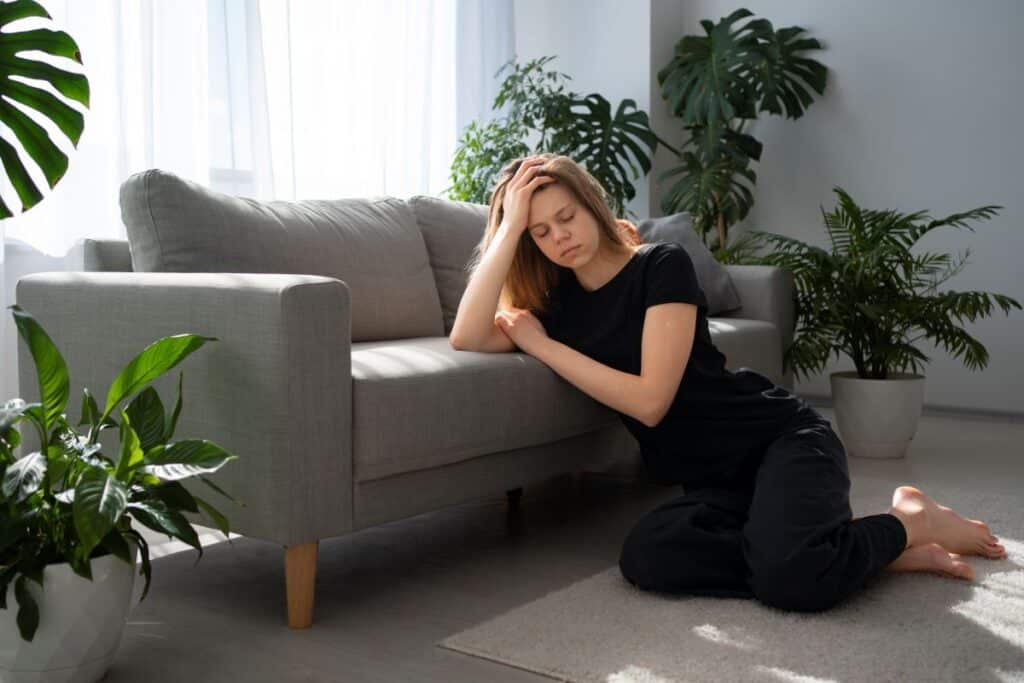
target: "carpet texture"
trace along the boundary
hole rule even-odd
[[[1024,681],[1024,507],[1022,499],[974,491],[921,487],[927,494],[966,517],[985,521],[1007,549],[1008,559],[965,558],[975,569],[974,583],[932,574],[883,572],[845,602],[828,611],[817,613],[786,612],[749,600],[648,594],[629,585],[615,566],[441,641],[440,646],[567,681],[621,683],[663,683],[678,681],[788,681],[806,683],[824,681]],[[887,510],[895,483],[858,478],[851,500],[855,518]]]

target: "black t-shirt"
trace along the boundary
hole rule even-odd
[[[675,243],[649,243],[641,245],[628,263],[606,284],[590,293],[582,287],[571,269],[562,269],[560,281],[549,294],[548,312],[537,316],[550,337],[610,367],[637,375],[641,374],[642,334],[646,308],[675,301],[698,306],[695,339],[678,391],[665,418],[652,428],[627,415],[616,411],[638,442],[648,471],[657,480],[682,483],[686,488],[727,484],[754,472],[766,447],[798,413],[807,415],[807,404],[760,373],[745,367],[733,372],[725,368],[726,357],[713,345],[707,322],[707,302],[686,249]]]

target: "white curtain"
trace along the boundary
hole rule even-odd
[[[4,250],[0,294],[4,304],[0,341],[0,401],[17,395],[17,336],[8,306],[14,303],[16,280],[32,272],[82,269],[80,238],[125,238],[118,203],[118,185],[131,174],[156,165],[200,182],[208,181],[206,87],[207,51],[205,14],[196,2],[178,1],[65,0],[44,2],[53,22],[31,17],[12,24],[8,30],[44,27],[67,31],[78,44],[90,86],[90,106],[85,112],[85,129],[76,150],[57,132],[50,136],[69,156],[68,172],[42,202],[24,214],[2,222]],[[75,64],[35,53],[41,59],[74,71]],[[72,340],[54,340],[59,348]]]
[[[79,44],[92,91],[85,130],[77,150],[69,148],[69,172],[43,202],[22,216],[1,223],[0,300],[12,305],[16,280],[30,272],[81,269],[82,237],[126,239],[118,203],[119,186],[130,174],[156,166],[224,192],[267,199],[330,198],[438,194],[450,184],[449,167],[458,136],[471,119],[486,120],[497,86],[492,75],[514,52],[513,0],[301,0],[180,0],[69,0],[45,3],[56,28],[68,31]],[[0,339],[0,401],[17,395],[16,332],[9,311],[4,308]],[[32,29],[33,19],[12,25]]]

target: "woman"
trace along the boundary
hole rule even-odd
[[[568,157],[544,153],[507,164],[491,197],[487,229],[471,265],[472,273],[449,340],[456,349],[496,352],[520,350],[537,358],[579,389],[615,410],[638,441],[648,472],[659,480],[683,484],[685,494],[654,509],[638,522],[623,545],[619,569],[638,588],[672,593],[754,598],[781,609],[812,611],[832,607],[882,571],[929,571],[971,581],[973,569],[959,558],[968,553],[998,560],[1007,554],[983,522],[963,518],[910,485],[898,487],[887,512],[852,520],[846,454],[830,423],[801,399],[751,369],[725,370],[725,357],[713,346],[707,324],[707,304],[687,251],[677,244],[639,244],[634,226],[614,218],[595,179]]]

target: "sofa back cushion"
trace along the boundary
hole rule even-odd
[[[637,230],[644,242],[675,242],[681,244],[691,258],[699,282],[705,293],[708,304],[707,315],[713,316],[740,308],[741,302],[737,291],[724,265],[718,262],[710,251],[703,243],[694,228],[689,212],[682,212],[663,217],[647,219],[637,224]]]
[[[453,201],[426,195],[417,195],[408,199],[423,235],[440,300],[445,335],[450,334],[460,302],[468,282],[469,275],[468,266],[476,247],[482,239],[486,227],[488,207],[480,204]]]
[[[130,176],[121,186],[120,203],[135,271],[274,273],[314,274],[343,280],[350,289],[352,316],[352,342],[443,335],[441,309],[424,242],[411,208],[403,199],[391,197],[356,198],[335,200],[261,201],[219,193],[165,171],[154,169]]]

